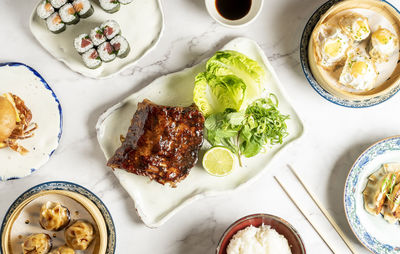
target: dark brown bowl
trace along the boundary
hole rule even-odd
[[[259,227],[263,224],[268,225],[286,238],[288,241],[292,254],[305,254],[306,252],[303,242],[300,236],[294,228],[286,221],[279,217],[267,214],[252,214],[254,215],[249,215],[242,218],[233,223],[225,232],[221,238],[216,250],[216,254],[226,254],[226,250],[229,243],[232,237],[239,231],[249,226]]]

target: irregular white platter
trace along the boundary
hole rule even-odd
[[[199,161],[191,171],[187,178],[178,184],[177,188],[172,188],[150,181],[145,177],[135,175],[116,168],[114,172],[122,185],[133,199],[138,213],[145,224],[150,227],[157,227],[163,224],[179,210],[190,203],[201,198],[234,190],[241,186],[247,185],[256,179],[265,169],[277,152],[301,136],[303,132],[303,125],[301,120],[285,95],[281,85],[275,73],[263,52],[256,42],[246,38],[237,38],[225,45],[222,49],[236,50],[257,61],[267,71],[267,91],[275,94],[279,100],[279,108],[282,113],[291,115],[287,123],[290,134],[282,145],[276,145],[266,153],[260,154],[253,158],[244,160],[245,167],[238,167],[229,175],[225,177],[215,177],[208,174],[201,166],[201,151]],[[193,89],[195,76],[205,69],[205,59],[202,63],[187,69],[160,77],[138,92],[133,94],[108,110],[99,118],[96,129],[99,143],[107,159],[111,157],[117,148],[121,145],[120,136],[126,134],[132,117],[136,110],[138,103],[147,98],[158,104],[174,106],[188,106],[192,104]],[[205,144],[201,150],[207,149]]]
[[[20,63],[4,63],[0,65],[0,77],[1,81],[0,90],[0,94],[2,94],[10,92],[20,97],[25,103],[32,113],[32,122],[38,123],[38,128],[34,132],[34,136],[28,139],[18,141],[18,143],[28,149],[29,153],[22,155],[8,148],[0,149],[0,180],[8,180],[20,178],[30,174],[46,163],[54,151],[58,146],[62,131],[62,111],[58,99],[52,90],[43,78],[35,70],[30,67]]]
[[[98,1],[91,1],[94,8],[94,14],[88,18],[82,19],[76,25],[67,25],[66,30],[58,34],[54,34],[47,29],[46,22],[38,17],[36,13],[36,6],[33,11],[30,22],[30,28],[33,35],[46,50],[57,59],[61,61],[74,71],[91,78],[102,79],[111,77],[130,67],[148,52],[155,47],[159,40],[163,29],[163,14],[161,4],[159,0],[136,0],[127,5],[122,5],[119,11],[111,14],[106,12],[99,6]],[[110,19],[116,20],[121,27],[121,33],[128,41],[131,47],[131,51],[127,57],[122,59],[118,58],[111,62],[102,64],[98,69],[90,69],[85,66],[80,55],[76,51],[73,44],[74,39],[79,35],[83,33],[89,34],[90,30]]]

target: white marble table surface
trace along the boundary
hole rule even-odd
[[[36,0],[0,0],[0,25],[2,36],[0,42],[0,61],[17,61],[26,63],[40,72],[52,87],[60,99],[64,113],[64,131],[59,148],[48,163],[37,172],[25,179],[0,183],[0,218],[2,219],[10,204],[23,192],[30,187],[46,181],[57,180],[71,181],[87,187],[99,196],[108,207],[114,219],[117,231],[117,254],[137,253],[201,254],[214,253],[220,236],[231,223],[242,216],[254,213],[269,213],[285,218],[297,228],[304,240],[308,253],[329,253],[329,250],[297,209],[275,182],[272,176],[286,170],[286,163],[294,165],[306,182],[332,214],[339,224],[356,246],[359,253],[368,253],[352,234],[345,218],[342,199],[344,182],[349,169],[354,161],[363,150],[379,139],[399,134],[400,119],[397,115],[400,102],[400,94],[382,104],[368,109],[350,109],[337,106],[323,99],[310,86],[304,76],[299,61],[299,43],[302,31],[310,16],[325,0],[266,0],[261,14],[255,22],[247,27],[236,29],[225,28],[212,20],[207,13],[203,0],[162,0],[165,17],[165,29],[160,42],[156,48],[132,68],[113,78],[99,81],[87,78],[73,72],[46,52],[35,40],[29,30],[28,21]],[[100,114],[109,107],[133,92],[145,87],[149,82],[163,74],[177,71],[192,65],[209,56],[222,45],[237,36],[246,36],[255,40],[261,45],[276,71],[294,105],[304,120],[306,131],[302,139],[283,153],[270,166],[268,171],[252,185],[232,194],[204,199],[191,204],[158,229],[149,229],[140,220],[135,211],[134,204],[112,173],[105,165],[105,160],[96,140],[95,124]],[[397,0],[390,0],[399,8],[400,4]],[[318,212],[315,208],[309,214]]]

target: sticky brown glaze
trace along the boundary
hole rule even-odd
[[[121,146],[109,160],[107,166],[114,168],[119,168],[138,175],[146,176],[155,181],[163,185],[167,183],[172,187],[176,187],[177,183],[186,178],[192,168],[198,160],[198,153],[203,141],[204,117],[201,113],[195,106],[183,107],[173,107],[157,105],[146,99],[139,104],[137,110],[133,117],[127,134]]]

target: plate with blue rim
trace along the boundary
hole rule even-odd
[[[303,31],[300,44],[300,61],[305,76],[312,88],[320,95],[327,100],[335,104],[346,107],[353,108],[362,108],[374,106],[379,104],[389,99],[393,96],[400,90],[400,86],[393,87],[390,91],[384,94],[363,100],[352,100],[340,98],[330,93],[321,86],[316,80],[313,75],[309,64],[308,51],[309,42],[314,28],[320,19],[322,15],[328,11],[332,6],[339,2],[344,0],[329,0],[317,9],[312,15],[308,21]],[[400,13],[392,4],[387,1],[383,0],[376,0],[381,1],[386,3],[398,12]]]
[[[28,154],[22,155],[9,148],[0,149],[0,160],[3,164],[0,168],[0,180],[4,181],[21,178],[30,175],[46,163],[52,155],[58,146],[62,132],[62,109],[59,101],[56,95],[52,89],[40,74],[32,68],[22,63],[11,62],[0,63],[0,79],[1,77],[0,95],[7,93],[11,93],[21,98],[32,113],[32,123],[36,123],[39,127],[32,133],[34,134],[31,138],[19,140],[18,144],[24,147],[28,150]]]
[[[356,236],[361,243],[373,253],[382,254],[400,254],[400,224],[390,224],[384,220],[383,215],[374,216],[368,213],[364,208],[363,194],[362,193],[366,186],[369,176],[376,171],[385,163],[389,163],[400,162],[400,136],[394,136],[379,141],[369,147],[360,155],[351,168],[345,184],[344,195],[344,201],[345,213],[350,226]]]
[[[116,235],[115,226],[111,215],[109,211],[103,202],[92,192],[86,188],[77,184],[69,182],[61,181],[53,181],[49,182],[46,182],[35,186],[29,189],[20,195],[13,203],[8,210],[4,218],[1,226],[0,235],[1,236],[0,241],[1,250],[4,251],[5,245],[7,241],[4,237],[7,230],[7,225],[9,221],[13,219],[15,213],[19,211],[19,206],[28,206],[29,202],[33,202],[30,199],[41,194],[41,193],[46,192],[62,191],[75,193],[80,195],[86,198],[87,202],[92,202],[98,209],[101,215],[104,219],[105,224],[106,228],[107,240],[106,246],[104,254],[114,254],[116,247]]]

